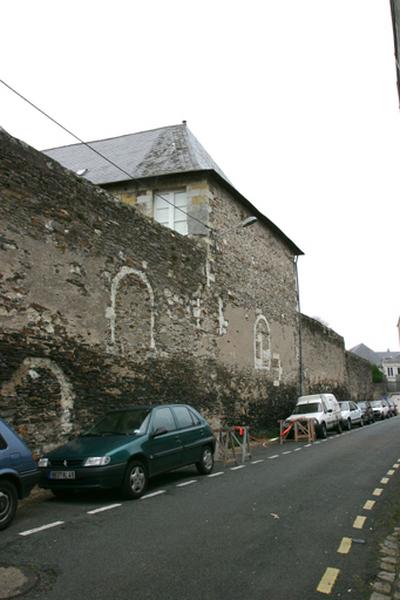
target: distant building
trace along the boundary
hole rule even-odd
[[[392,352],[389,350],[385,352],[377,352],[371,349],[362,343],[349,350],[353,353],[364,359],[368,360],[371,364],[375,364],[382,372],[385,376],[388,384],[389,391],[395,391],[400,390],[400,352],[396,351]]]

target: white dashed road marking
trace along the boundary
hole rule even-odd
[[[230,470],[233,471],[238,470],[244,468],[245,468],[246,465],[237,465],[239,466],[231,467]]]
[[[143,496],[139,499],[142,500],[153,497],[163,494],[167,491],[165,490],[160,490]]]
[[[277,455],[273,455],[269,457],[267,458],[269,459],[275,459],[279,457],[279,455],[275,454]]]
[[[197,482],[197,480],[191,480],[187,481],[177,484],[176,487],[184,487],[192,484]]]
[[[121,504],[113,504],[111,505],[110,505],[87,511],[87,514],[97,514],[97,513],[113,509],[121,506]]]
[[[22,536],[27,536],[38,532],[58,526],[64,524],[64,521],[57,521],[46,525],[22,532],[18,534]]]
[[[251,460],[251,464],[256,464],[264,462],[264,459],[260,459],[252,461]]]
[[[207,476],[208,477],[210,478],[219,476],[224,474],[224,472],[217,472],[213,473]]]
[[[286,455],[292,453],[292,451],[286,451],[281,453],[283,454],[281,455]]]

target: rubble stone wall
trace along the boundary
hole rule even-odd
[[[0,130],[0,414],[18,429],[37,453],[73,436],[110,408],[132,403],[188,402],[204,412],[214,423],[239,421],[263,428],[289,411],[299,393],[298,316],[292,251],[276,233],[261,224],[222,236],[180,236],[153,221],[145,212],[150,196],[146,187],[124,203],[65,169],[52,160]],[[190,185],[187,174],[182,179],[192,192],[192,206],[207,212],[209,224],[216,230],[227,229],[249,215],[239,202],[217,184],[194,177]],[[311,359],[321,350],[337,366],[329,369],[321,362],[316,363],[309,382],[342,381],[345,373],[343,346],[325,340],[325,334],[309,326],[305,345]],[[169,184],[175,186],[179,180],[170,178]]]
[[[304,374],[304,394],[310,394],[325,391],[334,393],[339,400],[364,400],[373,398],[373,385],[370,364],[365,360],[350,352],[346,352],[343,337],[318,321],[302,314],[301,322]]]

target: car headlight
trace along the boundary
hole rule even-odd
[[[104,456],[100,457],[89,457],[84,461],[83,466],[85,467],[100,466],[104,466],[110,463],[111,459],[109,456]]]
[[[40,458],[38,462],[38,467],[40,467],[44,468],[49,466],[49,459],[47,458]]]

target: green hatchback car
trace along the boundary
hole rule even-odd
[[[40,487],[51,490],[57,496],[64,496],[73,491],[96,489],[120,489],[123,496],[129,499],[139,498],[147,488],[149,478],[184,466],[195,464],[200,474],[210,474],[214,465],[214,454],[216,442],[209,424],[195,409],[187,405],[176,404],[149,407],[137,406],[115,410],[108,413],[86,433],[40,458],[38,464],[40,472]]]

